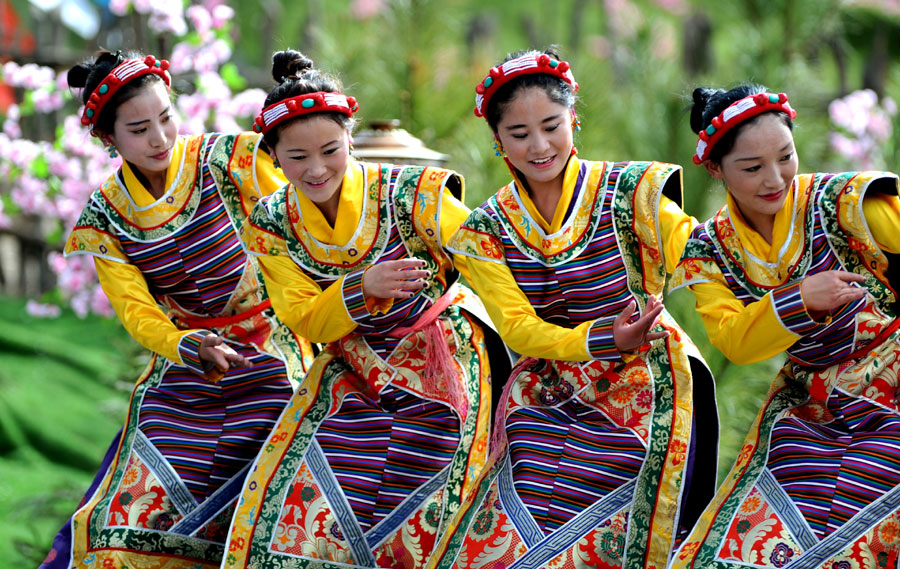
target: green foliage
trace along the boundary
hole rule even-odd
[[[128,393],[142,363],[136,356],[139,350],[116,321],[93,316],[82,319],[67,311],[59,319],[38,319],[26,315],[23,301],[0,297],[0,469],[0,536],[0,557],[8,567],[36,567],[46,554],[57,530],[74,510],[88,486],[108,446],[124,419]]]

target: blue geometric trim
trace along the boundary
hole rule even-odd
[[[142,431],[137,430],[134,440],[133,449],[138,458],[147,466],[160,482],[175,506],[182,515],[186,515],[198,508],[198,502],[183,483],[177,473],[171,465],[146,436]]]
[[[421,505],[446,484],[449,476],[450,465],[448,465],[435,476],[419,487],[413,492],[386,517],[367,531],[365,535],[369,547],[373,549],[377,547],[389,537],[419,509]]]
[[[192,535],[232,503],[241,492],[245,479],[250,467],[249,463],[234,476],[205,500],[193,511],[170,528],[169,533],[188,536]]]
[[[637,483],[637,479],[632,479],[586,509],[580,514],[543,539],[509,567],[509,569],[542,569],[553,559],[589,532],[594,529],[602,522],[632,503]]]
[[[771,471],[765,468],[757,482],[757,486],[767,501],[774,509],[803,550],[807,551],[819,542],[804,518],[788,495],[778,483]]]
[[[306,458],[312,473],[332,508],[336,520],[351,549],[356,564],[368,567],[377,567],[376,561],[356,517],[324,455],[323,450],[314,438],[307,449]]]
[[[900,485],[898,485],[855,515],[842,526],[808,550],[801,554],[799,558],[785,566],[784,569],[815,569],[819,567],[827,560],[837,555],[842,551],[852,542],[888,515],[900,507]]]
[[[515,491],[513,482],[511,460],[508,453],[499,476],[499,492],[502,505],[508,516],[525,543],[530,548],[544,539],[545,535]]]

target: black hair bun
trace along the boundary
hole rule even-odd
[[[293,77],[299,77],[305,72],[314,68],[314,61],[298,51],[290,49],[276,52],[273,56],[272,76],[277,83],[283,83],[286,78]]]

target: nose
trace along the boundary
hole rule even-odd
[[[767,188],[776,189],[781,188],[784,184],[781,168],[776,164],[765,168],[765,174],[764,183]]]
[[[534,154],[538,154],[543,152],[549,148],[549,142],[546,136],[542,133],[538,133],[530,136],[530,145],[529,150]]]
[[[164,130],[161,125],[154,125],[150,127],[150,144],[155,148],[164,147],[166,143],[166,134]]]
[[[318,178],[322,176],[326,173],[326,167],[325,162],[317,158],[311,157],[310,162],[308,168],[308,172],[311,178]]]

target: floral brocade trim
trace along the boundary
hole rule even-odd
[[[277,225],[272,218],[268,209],[283,200],[285,187],[262,199],[253,209],[250,215],[241,228],[240,235],[243,243],[247,251],[252,254],[262,256],[281,256],[288,255],[287,245]]]
[[[598,206],[603,199],[607,186],[605,182],[612,167],[610,162],[580,162],[580,167],[585,171],[580,188],[573,188],[573,197],[579,201],[561,230],[551,235],[547,235],[530,216],[518,198],[517,192],[521,191],[514,182],[502,188],[484,204],[493,211],[493,216],[516,247],[524,254],[549,266],[557,266],[571,260],[579,255],[590,243],[604,208]]]
[[[586,342],[587,349],[592,358],[599,360],[612,361],[619,361],[623,360],[615,344],[613,333],[613,323],[614,317],[608,317],[595,320],[591,325],[588,331]]]
[[[113,175],[93,194],[91,199],[118,230],[136,241],[150,242],[167,237],[182,227],[192,219],[200,205],[202,180],[201,171],[203,158],[219,136],[214,134],[193,136],[186,139],[183,160],[178,173],[178,177],[160,200],[149,208],[136,208],[120,175]]]
[[[87,226],[77,225],[67,239],[64,252],[66,256],[83,254],[92,255],[109,260],[122,263],[129,263],[129,259],[123,249],[120,242],[116,236],[95,226]]]
[[[803,337],[820,325],[810,317],[806,310],[801,293],[801,280],[773,290],[772,295],[773,308],[778,318],[787,330]]]
[[[179,342],[178,347],[178,352],[183,364],[194,373],[200,376],[204,376],[206,371],[203,360],[200,358],[199,351],[202,341],[210,333],[205,331],[198,331],[189,333],[184,335]]]
[[[448,243],[447,248],[450,252],[498,264],[506,264],[506,260],[502,241],[500,237],[500,226],[487,212],[477,207],[460,227]]]
[[[370,315],[367,307],[363,290],[363,277],[366,269],[359,269],[346,274],[343,279],[341,287],[344,304],[350,318],[355,322],[360,323]]]

